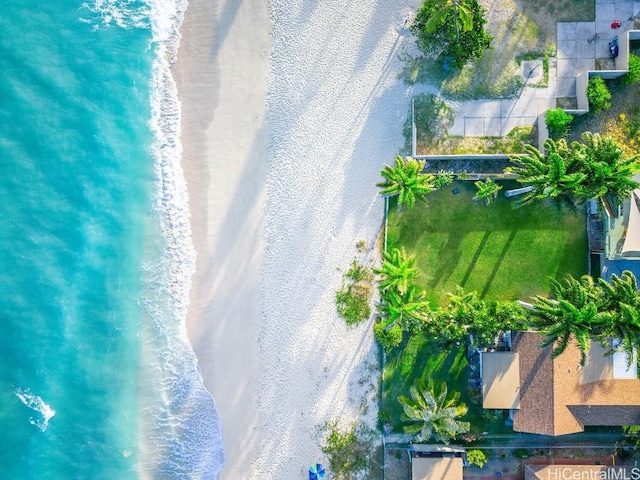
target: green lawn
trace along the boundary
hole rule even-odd
[[[418,378],[425,380],[432,377],[436,382],[445,381],[450,391],[457,391],[461,393],[460,401],[466,404],[469,410],[467,415],[462,419],[471,422],[471,433],[476,435],[484,431],[495,433],[508,433],[512,430],[503,423],[506,418],[506,412],[492,412],[483,410],[478,396],[474,402],[470,397],[467,382],[467,371],[468,363],[464,346],[443,351],[432,343],[421,334],[417,334],[409,338],[405,344],[389,353],[383,376],[384,387],[382,393],[382,401],[381,410],[390,416],[393,427],[393,431],[399,433],[403,431],[401,422],[402,406],[397,400],[398,395],[409,396],[409,390],[414,381]]]
[[[446,294],[459,285],[469,291],[476,290],[482,298],[504,300],[527,299],[536,294],[546,294],[549,289],[549,277],[561,279],[567,272],[577,277],[587,272],[587,244],[584,213],[580,207],[577,212],[542,203],[517,209],[513,209],[513,199],[506,199],[501,191],[495,202],[488,206],[482,201],[474,201],[475,188],[472,181],[465,181],[428,195],[428,204],[418,203],[413,210],[399,213],[394,206],[390,210],[388,224],[388,248],[404,246],[408,252],[416,255],[419,272],[417,281],[434,304],[442,304],[446,299]],[[504,189],[517,187],[516,182],[506,182]],[[452,192],[453,187],[460,191],[456,196]]]

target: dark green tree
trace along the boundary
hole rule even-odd
[[[598,312],[598,298],[596,293],[592,290],[593,282],[585,278],[580,280],[569,275],[562,281],[552,280],[551,285],[554,298],[539,296],[534,297],[533,305],[534,309],[529,312],[532,326],[546,336],[543,347],[554,345],[552,356],[557,357],[565,351],[572,339],[576,341],[577,345],[580,350],[583,362],[590,347],[591,339],[599,332],[606,317]]]
[[[426,56],[448,61],[455,68],[461,68],[468,62],[480,58],[486,48],[490,48],[492,38],[485,29],[486,22],[484,9],[480,5],[477,0],[426,0],[418,9],[411,31],[416,35],[418,46]]]
[[[610,282],[599,278],[599,283],[602,293],[603,304],[602,308],[605,312],[606,321],[598,333],[599,341],[606,345],[613,338],[621,341],[615,350],[628,352],[630,361],[633,357],[633,348],[640,344],[640,293],[637,288],[637,281],[635,275],[630,271],[624,271],[621,276],[612,275]],[[613,353],[614,349],[611,344],[609,353]]]

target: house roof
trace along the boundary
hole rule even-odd
[[[553,401],[553,364],[551,358],[551,347],[539,348],[544,338],[536,332],[516,332],[512,337],[512,349],[520,355],[520,409],[514,413],[513,426],[515,431],[553,435],[554,430]]]
[[[625,479],[632,478],[632,469],[629,467],[615,467],[600,465],[564,465],[560,464],[548,465],[541,465],[525,464],[525,480],[538,480],[561,479],[565,478],[570,479],[581,479],[618,478]]]
[[[412,480],[462,480],[463,476],[463,462],[461,457],[455,457],[418,457],[412,458]]]
[[[413,444],[411,450],[412,480],[462,480],[463,476],[463,461],[462,457],[465,451],[463,447],[425,444]]]
[[[519,373],[520,369],[519,354],[512,352],[482,352],[482,380],[483,408],[498,409],[509,409],[520,408],[520,380]]]
[[[620,425],[629,424],[628,419],[640,418],[640,379],[613,379],[612,369],[606,370],[607,362],[590,362],[589,356],[584,367],[580,366],[580,352],[575,344],[571,343],[562,355],[552,360],[551,353],[552,347],[540,348],[544,337],[536,332],[518,332],[513,337],[513,350],[520,354],[521,405],[514,415],[514,431],[551,435],[559,435],[580,432],[588,425]]]
[[[622,249],[622,257],[640,257],[640,190],[637,189],[632,192],[630,204],[628,224],[624,242]]]

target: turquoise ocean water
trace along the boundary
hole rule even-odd
[[[179,117],[175,88],[168,72],[176,49],[177,33],[186,4],[175,0],[55,0],[6,0],[0,12],[0,251],[0,479],[215,479],[223,461],[220,427],[213,400],[203,387],[183,326],[194,260],[190,237],[185,186],[180,168]]]

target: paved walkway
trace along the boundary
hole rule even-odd
[[[640,16],[640,2],[628,0],[596,0],[596,13],[594,22],[558,22],[557,27],[557,54],[555,58],[550,59],[548,87],[540,88],[524,86],[518,98],[500,100],[492,99],[461,102],[457,110],[453,126],[449,130],[449,134],[456,136],[503,136],[517,126],[532,126],[536,122],[538,115],[556,106],[556,99],[564,97],[576,97],[576,76],[582,72],[595,69],[597,63],[605,66],[610,58],[608,43],[613,37],[634,28],[633,16]],[[524,71],[534,77],[543,66],[523,62]],[[611,23],[615,20],[621,21],[621,28],[611,29]],[[614,68],[612,60],[611,65],[604,68]]]

